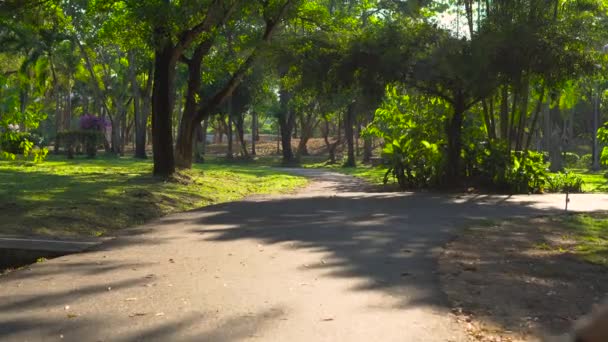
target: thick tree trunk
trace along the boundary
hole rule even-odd
[[[353,128],[355,112],[355,104],[353,103],[348,106],[344,122],[344,129],[347,146],[347,159],[344,166],[351,167],[355,167],[356,165],[355,153],[354,144],[354,130]]]
[[[363,139],[363,157],[362,161],[364,164],[368,164],[371,162],[372,152],[372,145],[373,141],[371,136],[366,135]]]
[[[249,158],[249,154],[247,149],[246,142],[244,135],[244,117],[241,113],[235,118],[234,122],[237,135],[238,143],[239,141],[241,157],[245,158]]]
[[[175,69],[175,63],[173,60],[173,50],[169,43],[164,46],[157,48],[155,56],[154,81],[152,99],[152,130],[153,152],[154,165],[153,172],[154,176],[167,177],[172,175],[175,171],[175,162],[173,150],[172,127],[173,96],[172,92]]]
[[[447,137],[448,139],[447,152],[446,177],[447,185],[452,186],[458,185],[460,181],[461,169],[460,170],[461,160],[462,138],[461,136],[462,132],[462,126],[464,118],[465,105],[462,96],[457,96],[454,105],[454,112],[447,128]]]
[[[292,163],[294,160],[294,155],[292,150],[291,141],[292,136],[295,123],[295,115],[289,107],[290,94],[284,90],[279,91],[280,99],[281,111],[279,115],[279,125],[280,129],[281,143],[283,158],[283,163]]]
[[[207,135],[207,131],[208,127],[209,119],[205,119],[202,124],[202,126],[197,130],[200,130],[200,140],[196,147],[196,163],[200,163],[204,162],[204,157],[206,153]]]
[[[115,117],[111,118],[111,125],[112,129],[111,138],[111,152],[117,155],[120,153],[120,125],[119,118],[115,116]]]
[[[252,110],[252,115],[251,146],[251,155],[254,156],[256,155],[256,142],[258,139],[258,116],[257,112],[253,111]]]
[[[299,160],[303,156],[308,156],[309,154],[307,147],[307,144],[311,137],[312,137],[314,128],[318,125],[318,121],[315,120],[315,117],[313,112],[308,113],[308,114],[300,116],[300,122],[301,126],[300,133],[300,139],[296,153],[296,159]]]
[[[332,144],[329,140],[330,130],[330,124],[328,119],[326,117],[325,122],[325,127],[323,131],[323,136],[326,146],[328,153],[328,164],[335,164],[336,162],[336,149],[338,145],[339,145],[341,141],[339,135],[337,140],[333,143]],[[339,128],[338,126],[338,130],[339,132]]]
[[[530,82],[528,76],[526,76],[523,81],[522,98],[521,96],[520,108],[519,119],[516,137],[515,147],[516,151],[521,151],[524,142],[525,132],[524,132],[527,121],[528,110],[529,100],[529,90]]]
[[[193,157],[193,146],[195,130],[199,124],[194,121],[191,117],[186,117],[185,114],[180,123],[179,132],[175,146],[175,164],[177,168],[184,169],[189,169],[192,167]]]
[[[233,159],[234,155],[233,150],[233,125],[231,117],[229,113],[227,123],[227,145],[228,145],[226,157],[228,159]]]
[[[204,43],[198,46],[193,54],[192,59],[187,62],[188,70],[188,78],[183,110],[175,145],[175,159],[176,167],[183,169],[188,169],[192,167],[195,143],[194,138],[197,129],[200,129],[200,124],[196,118],[197,112],[197,96],[199,95],[201,84],[201,69],[202,59],[207,50],[207,45]]]
[[[129,54],[130,62],[130,73],[133,101],[135,136],[135,151],[134,158],[146,159],[147,157],[145,149],[146,141],[146,121],[141,119],[148,115],[143,113],[141,104],[142,94],[137,78],[135,67],[135,58],[134,53],[132,50]]]
[[[503,85],[501,92],[501,96],[500,119],[500,128],[501,138],[506,141],[508,140],[509,123],[508,114],[509,105],[508,100],[508,85]]]

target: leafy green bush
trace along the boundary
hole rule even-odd
[[[387,96],[383,104],[376,112],[374,120],[364,133],[364,135],[372,135],[383,139],[385,144],[381,156],[388,161],[388,170],[385,175],[384,182],[387,183],[390,174],[396,179],[402,189],[422,188],[437,185],[442,169],[442,154],[441,147],[443,143],[442,137],[443,131],[436,129],[442,126],[442,118],[436,115],[429,114],[440,112],[446,108],[446,103],[438,99],[431,101],[423,101],[415,95],[399,94],[395,87],[387,87]]]
[[[36,134],[25,132],[17,132],[8,130],[0,134],[0,156],[4,159],[14,160],[18,154],[24,157],[32,156],[35,162],[44,160],[49,152],[44,147],[44,139]]]
[[[40,136],[36,134],[27,132],[15,132],[7,133],[0,135],[0,147],[2,150],[10,153],[23,155],[28,146],[30,145],[33,147],[44,147],[44,139]]]
[[[587,169],[591,168],[593,163],[593,159],[592,154],[585,154],[581,156],[576,166],[578,168],[587,168]]]
[[[507,169],[505,175],[505,180],[512,192],[519,193],[542,193],[544,190],[548,175],[547,168],[547,163],[545,163],[543,154],[537,152],[529,151],[527,152],[513,152],[511,158],[511,163]]]
[[[547,177],[547,190],[550,192],[563,192],[578,193],[583,192],[582,187],[584,183],[583,179],[579,176],[575,174],[566,172],[567,173],[563,173],[559,172],[558,173],[551,175]]]
[[[494,144],[485,147],[483,151],[479,155],[477,163],[476,176],[482,185],[489,186],[495,190],[514,193],[540,193],[544,191],[547,175],[547,168],[548,164],[545,159],[543,153],[531,151],[525,152],[510,152],[506,144],[495,142]]]
[[[564,163],[565,167],[572,168],[576,167],[577,166],[580,159],[580,158],[576,153],[570,152],[565,152],[564,157]]]
[[[103,143],[104,136],[101,132],[92,130],[79,130],[75,131],[71,131],[59,132],[57,135],[57,142],[66,150],[68,158],[72,160],[75,150],[80,147],[83,147],[88,157],[93,158],[96,156],[98,147]]]

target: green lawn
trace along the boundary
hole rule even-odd
[[[583,191],[586,192],[608,192],[608,178],[604,177],[605,171],[601,171],[595,172],[584,169],[569,169],[568,171],[576,174],[580,176],[584,180]]]
[[[570,252],[578,256],[587,261],[608,266],[608,213],[595,213],[591,214],[579,214],[562,216],[558,216],[551,219],[553,224],[561,225],[576,242],[576,246]]]
[[[331,165],[327,165],[323,162],[319,163],[310,163],[302,164],[303,167],[308,168],[321,168],[326,169],[340,173],[349,175],[364,179],[370,183],[370,184],[379,185],[383,184],[383,180],[387,170],[385,167],[374,167],[367,165],[360,164],[356,167],[343,167],[341,163]],[[392,182],[392,178],[389,174],[389,182]]]
[[[94,236],[111,235],[117,230],[133,226],[169,213],[183,211],[212,204],[240,199],[251,194],[266,194],[288,192],[306,184],[306,179],[284,173],[268,167],[243,164],[228,164],[212,163],[196,165],[193,170],[180,173],[175,180],[168,182],[159,180],[151,176],[152,165],[150,161],[140,161],[129,158],[108,158],[67,160],[63,157],[53,158],[39,164],[19,162],[0,161],[0,234],[59,236]]]

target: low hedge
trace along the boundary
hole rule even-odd
[[[57,144],[65,149],[68,157],[71,160],[74,156],[74,152],[79,148],[83,148],[86,154],[90,158],[95,158],[96,156],[98,147],[103,144],[103,139],[105,139],[103,132],[91,130],[76,130],[70,131],[59,132],[57,135]]]

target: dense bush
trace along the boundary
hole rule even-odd
[[[484,148],[478,154],[474,176],[481,185],[488,186],[495,190],[513,193],[540,193],[544,191],[547,176],[548,176],[547,168],[548,164],[545,159],[543,153],[530,151],[526,152],[510,152],[506,145],[497,142],[488,146],[478,144]]]
[[[382,157],[389,162],[385,183],[391,174],[403,189],[430,187],[440,185],[445,167],[445,131],[440,128],[445,126],[445,117],[435,114],[450,112],[446,103],[438,100],[428,102],[413,95],[399,95],[394,88],[389,87],[385,101],[377,111],[373,122],[365,132],[385,140]],[[463,162],[462,169],[468,184],[511,193],[539,193],[544,191],[548,173],[546,160],[542,153],[534,152],[511,152],[506,143],[496,141],[490,144],[485,139],[487,134],[480,128],[484,125],[469,119],[465,124],[465,134],[466,138],[463,142]]]
[[[570,152],[565,152],[564,157],[564,166],[568,168],[576,168],[580,160],[580,158],[576,153]]]
[[[101,132],[94,130],[81,130],[77,131],[68,131],[57,133],[57,141],[59,145],[63,147],[66,151],[68,158],[73,158],[74,152],[80,147],[84,148],[85,152],[89,158],[93,158],[96,156],[98,147],[103,143],[104,136]]]
[[[27,132],[7,131],[0,133],[0,157],[7,159],[15,159],[17,154],[25,157],[32,156],[35,161],[41,161],[45,159],[48,152],[44,146],[44,139],[40,136],[36,134]]]
[[[373,123],[369,126],[364,134],[368,134],[381,138],[385,144],[382,153],[382,158],[388,162],[388,170],[385,176],[385,184],[390,174],[396,179],[402,189],[422,188],[437,185],[442,169],[442,132],[436,129],[442,125],[442,118],[430,115],[429,111],[437,112],[446,109],[445,102],[438,100],[431,102],[423,102],[414,96],[398,94],[395,88],[389,87],[388,95],[383,104],[377,111]]]
[[[4,151],[15,154],[23,155],[28,148],[28,146],[35,147],[43,147],[44,139],[36,134],[31,133],[27,132],[12,132],[0,135],[0,148]]]
[[[558,173],[551,175],[547,177],[547,190],[550,192],[563,192],[578,193],[583,192],[582,187],[584,183],[583,179],[579,176],[575,174],[565,172],[567,173]]]
[[[593,158],[592,154],[586,154],[581,156],[576,166],[578,168],[586,168],[588,169],[592,167],[593,162]]]

